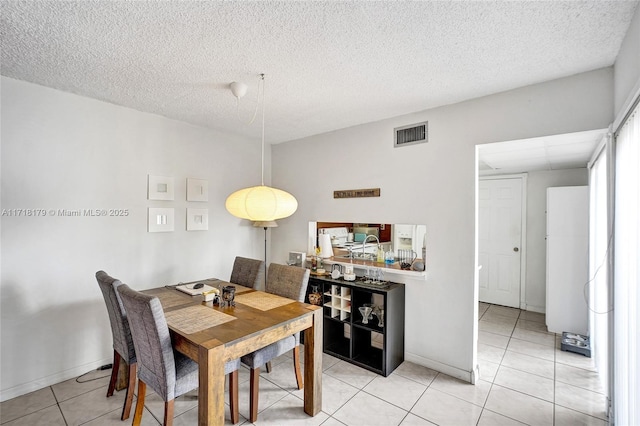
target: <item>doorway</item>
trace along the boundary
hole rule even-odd
[[[485,177],[479,179],[478,200],[478,232],[479,298],[480,302],[517,308],[521,308],[521,296],[524,292],[525,233],[526,209],[524,204],[526,199],[526,174]]]

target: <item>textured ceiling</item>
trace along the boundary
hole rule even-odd
[[[226,86],[236,79],[250,84],[250,92],[240,104],[240,116],[248,120],[252,113],[259,73],[266,73],[266,137],[268,143],[277,143],[456,102],[612,65],[638,1],[453,2],[355,1],[346,2],[202,1],[1,1],[1,71],[3,75],[196,124],[258,138],[261,126],[241,126],[236,116],[236,102]]]

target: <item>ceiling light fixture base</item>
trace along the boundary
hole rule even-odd
[[[229,88],[234,96],[239,99],[243,97],[247,93],[248,87],[246,84],[239,82],[235,82],[235,81],[229,84]]]

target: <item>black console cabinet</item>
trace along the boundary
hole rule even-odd
[[[309,281],[308,294],[316,287],[322,293],[323,315],[323,349],[326,353],[387,377],[404,359],[405,285],[398,283],[389,283],[385,286],[364,284],[358,281],[351,282],[340,279],[335,280],[326,276],[312,276]],[[367,324],[363,323],[363,316],[358,308],[366,304],[371,304],[384,311],[384,315],[372,315]]]

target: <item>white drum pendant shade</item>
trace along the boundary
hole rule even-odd
[[[227,199],[225,205],[226,209],[233,215],[237,217],[254,221],[273,221],[290,216],[297,210],[298,204],[296,198],[292,195],[284,191],[271,187],[260,185],[239,190],[231,194]]]

